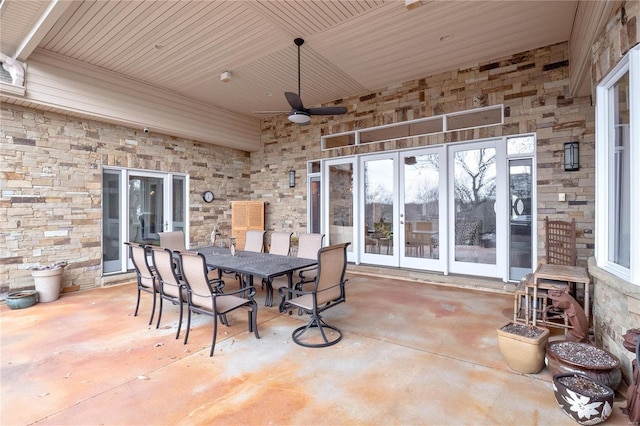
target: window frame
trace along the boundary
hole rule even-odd
[[[609,206],[609,188],[615,178],[612,169],[613,142],[611,129],[614,124],[610,113],[612,109],[610,91],[623,75],[628,71],[629,77],[630,127],[630,145],[629,150],[630,164],[636,164],[640,163],[640,86],[640,44],[629,51],[596,87],[596,135],[595,152],[596,156],[595,179],[596,200],[595,207],[596,224],[595,247],[595,260],[598,267],[624,280],[636,285],[640,285],[640,265],[637,260],[640,256],[640,220],[638,214],[630,216],[630,267],[626,268],[610,260],[611,236],[609,232],[609,226],[611,214]],[[631,187],[630,196],[630,212],[640,211],[640,195],[637,190],[633,188],[632,182],[640,182],[640,167],[631,167],[629,179]]]

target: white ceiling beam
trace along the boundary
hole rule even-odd
[[[52,0],[46,8],[34,26],[16,49],[14,56],[14,58],[20,61],[25,62],[34,50],[49,31],[66,10],[73,4],[69,1]]]

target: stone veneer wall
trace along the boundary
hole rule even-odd
[[[594,289],[593,306],[593,313],[596,342],[599,346],[604,347],[618,357],[624,365],[623,373],[628,384],[631,379],[631,367],[632,353],[623,348],[621,342],[622,336],[628,329],[640,327],[640,286],[634,285],[618,278],[597,267],[594,259],[590,259],[589,268]],[[629,50],[640,42],[640,27],[638,21],[640,14],[640,1],[627,1],[617,10],[609,20],[604,32],[598,37],[592,48],[592,80],[597,84],[615,67]]]
[[[191,246],[206,245],[214,224],[220,225],[222,234],[228,235],[230,230],[230,200],[249,199],[249,153],[162,135],[148,134],[129,128],[6,104],[1,104],[0,199],[0,292],[34,286],[28,267],[35,264],[47,264],[64,260],[70,262],[63,275],[65,285],[79,285],[85,289],[114,281],[131,280],[131,276],[102,277],[101,251],[102,213],[102,166],[115,166],[156,171],[190,173],[189,213]],[[210,204],[202,202],[201,193],[208,189],[214,190],[216,200]]]
[[[593,255],[594,235],[594,137],[594,110],[589,97],[571,98],[569,94],[569,68],[567,43],[561,43],[486,62],[470,68],[447,72],[417,80],[402,82],[379,91],[341,100],[339,104],[347,106],[349,111],[346,115],[335,117],[313,117],[310,126],[299,126],[280,116],[262,121],[262,150],[252,155],[252,169],[261,171],[251,180],[255,198],[270,201],[267,211],[269,231],[287,228],[304,233],[306,225],[306,160],[326,158],[525,133],[535,132],[537,137],[538,255],[544,257],[544,217],[548,215],[552,219],[576,219],[579,264],[586,265],[588,257]],[[495,126],[381,143],[375,143],[321,152],[320,136],[498,104],[505,106],[505,124]],[[570,141],[580,141],[580,171],[566,173],[563,168],[563,144]],[[298,183],[295,189],[281,188],[290,166],[296,167]],[[565,203],[557,200],[560,192],[567,194]]]

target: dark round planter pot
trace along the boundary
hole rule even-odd
[[[36,290],[23,290],[21,291],[16,291],[8,293],[6,297],[5,301],[7,305],[10,309],[22,309],[27,308],[35,304],[38,300],[38,296]]]
[[[546,350],[546,359],[547,365],[552,375],[564,373],[578,373],[583,374],[598,382],[612,389],[616,389],[622,380],[621,364],[618,358],[606,350],[584,343],[568,341],[553,341],[548,344]]]
[[[584,425],[594,425],[604,422],[611,415],[614,401],[614,390],[597,382],[585,375],[577,373],[562,373],[553,376],[553,387],[556,400],[559,405],[566,414],[578,423]]]

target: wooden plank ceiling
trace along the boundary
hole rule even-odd
[[[99,67],[130,79],[175,92],[197,101],[256,118],[255,111],[290,110],[282,92],[297,91],[297,49],[292,40],[299,36],[307,40],[301,49],[301,95],[306,107],[330,104],[345,97],[377,90],[390,85],[444,71],[465,67],[506,55],[569,40],[578,1],[423,1],[421,6],[409,10],[402,1],[374,0],[330,1],[121,1],[73,1],[39,41],[38,48]],[[1,52],[12,57],[51,2],[4,0],[1,11]],[[231,73],[231,82],[222,82],[219,75],[227,70]]]

